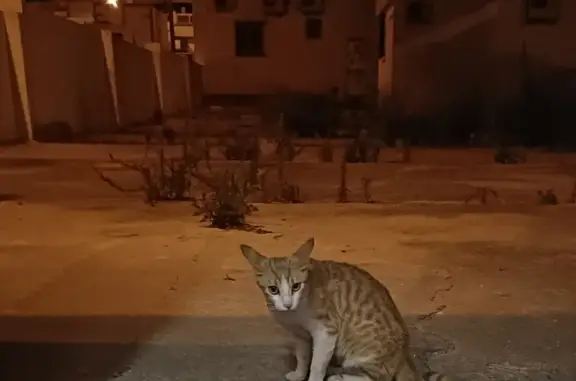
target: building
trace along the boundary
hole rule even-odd
[[[193,13],[194,27],[195,59],[203,65],[204,90],[208,94],[264,94],[287,91],[310,93],[327,93],[336,87],[345,95],[376,94],[376,63],[374,9],[373,0],[292,0],[195,0]]]
[[[374,12],[374,0],[360,0],[352,2],[348,0],[193,0],[189,2],[173,2],[154,0],[119,0],[117,8],[106,3],[83,0],[58,0],[54,12],[78,22],[97,23],[124,35],[127,40],[144,46],[151,43],[182,53],[192,54],[195,60],[202,65],[204,91],[208,94],[266,94],[279,92],[328,93],[337,87],[342,95],[359,96],[374,96],[377,90],[376,83],[377,77]],[[168,18],[171,8],[173,24]]]
[[[576,2],[555,0],[377,0],[376,11],[379,27],[378,88],[381,101],[391,100],[409,114],[435,114],[464,102],[483,101],[488,109],[499,103],[512,102],[520,96],[528,72],[531,79],[546,78],[547,83],[562,86],[574,85],[576,65],[576,50],[571,47],[571,38],[576,32]],[[550,78],[559,73],[563,79],[555,82]]]
[[[49,3],[53,12],[77,22],[96,23],[122,34],[128,40],[143,46],[155,44],[162,48],[193,55],[195,60],[202,65],[204,91],[208,94],[265,94],[281,92],[328,93],[337,87],[341,95],[360,96],[375,96],[377,90],[376,81],[377,77],[374,12],[374,0],[360,0],[353,2],[346,0],[199,0],[173,2],[156,0],[119,0],[116,8],[102,1],[78,0],[60,0]],[[173,22],[167,16],[171,13]]]

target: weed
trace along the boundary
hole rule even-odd
[[[374,199],[372,198],[371,191],[372,179],[365,177],[363,178],[362,179],[362,185],[365,203],[375,203]]]
[[[346,158],[343,158],[340,168],[340,184],[338,188],[337,202],[340,203],[346,203],[349,201],[348,198],[349,190],[347,186],[347,163]]]
[[[538,201],[539,205],[557,205],[558,203],[558,199],[553,189],[549,189],[544,192],[540,190],[537,191]]]

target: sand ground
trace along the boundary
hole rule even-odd
[[[351,168],[353,202],[362,200],[356,181],[367,174],[375,179],[373,196],[383,204],[336,204],[325,202],[334,198],[337,181],[337,164],[296,163],[290,168],[291,180],[299,182],[308,202],[295,205],[262,204],[249,221],[271,232],[266,234],[205,228],[187,204],[144,205],[137,195],[121,194],[99,180],[89,166],[106,167],[106,149],[129,155],[118,147],[78,147],[59,150],[57,146],[46,145],[2,150],[0,154],[0,191],[16,200],[0,202],[0,381],[51,380],[55,381],[156,380],[281,380],[287,366],[284,334],[266,314],[262,299],[237,245],[246,242],[272,255],[287,254],[311,235],[317,239],[316,257],[348,261],[365,267],[388,286],[413,330],[415,351],[429,360],[429,366],[465,380],[574,381],[576,374],[576,206],[536,206],[535,190],[554,186],[562,202],[567,198],[573,179],[553,158],[519,166],[498,166],[470,153],[470,160],[448,160],[453,153],[430,154],[411,164],[388,164],[358,165]],[[494,187],[506,202],[464,206],[462,200],[479,185]],[[115,171],[123,182],[134,182],[137,178]]]

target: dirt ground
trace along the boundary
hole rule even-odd
[[[433,368],[463,380],[573,381],[576,376],[576,207],[565,203],[574,181],[558,158],[549,158],[517,166],[491,165],[486,153],[421,152],[411,164],[383,163],[350,166],[352,204],[334,204],[338,175],[337,164],[293,163],[289,169],[291,180],[299,183],[307,203],[292,205],[262,204],[249,222],[271,232],[265,235],[241,231],[222,231],[202,226],[189,204],[144,205],[138,195],[121,194],[98,179],[90,165],[113,169],[104,158],[107,150],[126,156],[137,154],[122,147],[64,147],[45,145],[5,150],[0,152],[0,191],[4,196],[0,209],[0,381],[52,380],[56,381],[157,380],[280,380],[287,367],[284,334],[269,318],[238,245],[246,242],[271,255],[287,254],[311,235],[317,239],[316,257],[348,261],[366,268],[388,286],[413,330],[415,352]],[[464,205],[463,201],[478,185],[495,188],[503,202],[492,201],[487,205]],[[536,206],[535,190],[554,187],[563,205]],[[380,204],[361,204],[360,177],[374,178],[373,196]],[[115,169],[114,176],[128,184],[135,184],[138,178]]]

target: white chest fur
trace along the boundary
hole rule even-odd
[[[291,311],[276,311],[272,312],[272,315],[276,321],[286,329],[299,336],[305,335],[309,336],[313,336],[316,331],[324,328],[323,324],[319,321],[313,318],[308,309],[302,304],[298,309]]]

